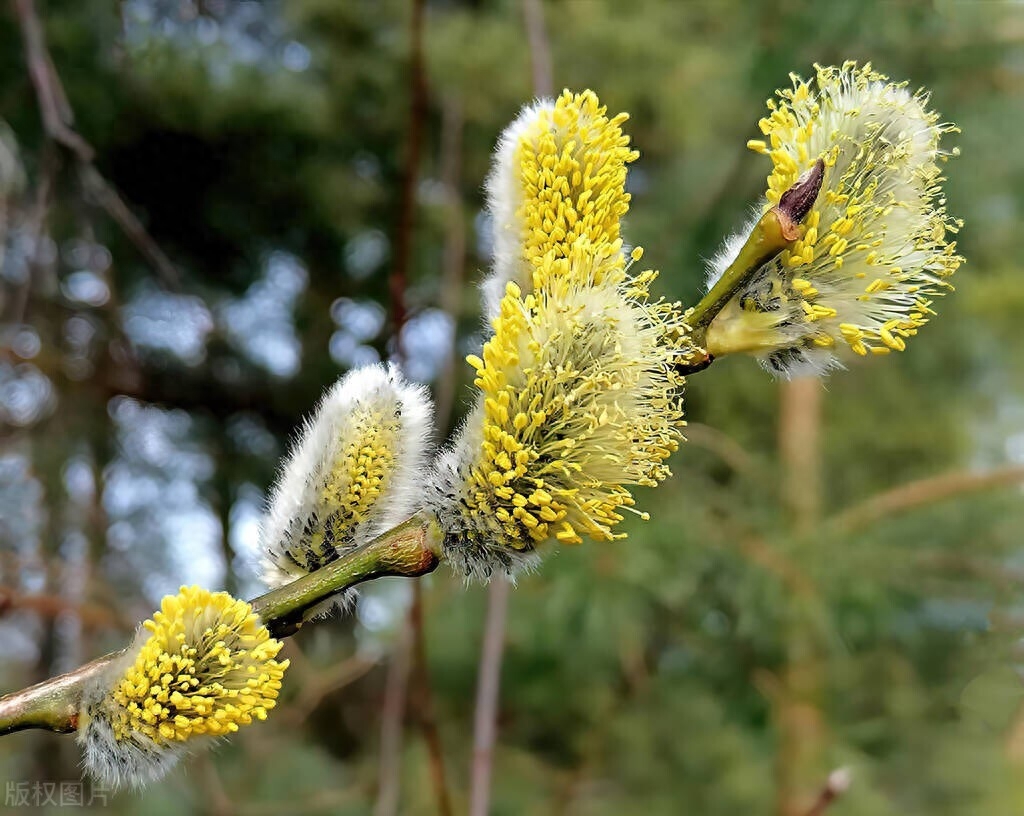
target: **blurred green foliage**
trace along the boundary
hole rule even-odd
[[[822,505],[798,532],[785,503],[786,467],[779,454],[780,387],[745,359],[725,360],[689,380],[687,400],[694,438],[674,459],[675,479],[639,498],[653,521],[630,523],[627,541],[557,551],[513,592],[503,673],[494,814],[796,814],[805,811],[833,767],[852,767],[854,786],[833,808],[837,816],[1017,816],[1024,807],[1024,686],[1019,682],[1024,505],[1016,487],[965,493],[846,530],[833,516],[909,480],[1024,463],[1023,287],[1017,231],[1024,206],[1024,8],[1014,3],[869,1],[858,3],[553,0],[543,3],[557,87],[594,88],[612,111],[631,111],[629,131],[642,156],[630,174],[633,202],[625,233],[662,272],[661,292],[691,303],[700,296],[703,262],[760,194],[768,162],[744,149],[773,90],[816,63],[858,59],[931,90],[933,106],[961,127],[962,157],[948,164],[948,209],[965,219],[958,289],[905,354],[860,362],[825,382],[815,483]],[[409,117],[409,1],[299,0],[272,3],[50,0],[39,4],[54,62],[99,169],[122,193],[181,271],[183,294],[142,307],[162,285],[140,254],[83,189],[71,157],[63,154],[45,227],[55,255],[26,285],[10,266],[54,148],[46,146],[13,12],[0,16],[0,114],[15,134],[29,184],[11,198],[4,291],[4,384],[35,371],[48,380],[37,410],[1,427],[5,521],[0,526],[4,591],[47,593],[99,608],[116,622],[78,627],[75,617],[6,609],[0,682],[14,689],[120,644],[161,592],[194,574],[185,562],[210,560],[213,579],[237,590],[255,590],[241,539],[294,426],[348,363],[388,353],[389,327],[346,336],[345,303],[386,306]],[[296,637],[284,704],[270,719],[145,792],[109,798],[108,813],[370,813],[376,796],[380,708],[388,650],[402,615],[403,585],[368,588],[357,619],[332,620]],[[488,260],[481,222],[482,186],[495,138],[533,92],[521,7],[514,0],[428,0],[424,40],[429,95],[407,301],[413,319],[438,307],[454,223],[467,237],[455,322],[458,357],[480,341],[476,283]],[[426,581],[428,664],[453,796],[465,808],[485,591],[442,572]],[[0,740],[0,777],[6,782],[77,778],[72,741],[29,732]],[[434,813],[426,756],[413,711],[403,744],[402,813]],[[302,709],[302,690],[355,653],[381,659],[364,675]],[[91,299],[75,292],[76,246],[109,251],[93,272],[108,294]],[[268,272],[282,256],[300,270],[282,284]],[[469,368],[457,363],[457,411],[464,405]],[[209,547],[183,549],[200,520]],[[163,314],[170,340],[145,334]],[[282,337],[264,338],[283,308]],[[188,332],[199,336],[199,350],[180,351]],[[19,356],[13,336],[33,347]]]

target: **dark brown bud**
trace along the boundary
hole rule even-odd
[[[776,208],[785,239],[795,240],[800,236],[796,227],[808,214],[817,198],[823,182],[825,166],[822,159],[818,159],[813,166],[806,170],[790,188],[782,194]]]

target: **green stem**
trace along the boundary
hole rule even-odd
[[[732,262],[707,294],[689,314],[688,321],[693,330],[693,343],[698,346],[704,346],[707,328],[732,297],[764,264],[789,247],[800,237],[799,223],[807,216],[816,200],[823,182],[826,168],[822,159],[817,159],[780,198],[778,204],[763,215]]]
[[[341,591],[371,579],[386,576],[419,576],[433,571],[441,561],[441,532],[435,520],[425,515],[417,515],[321,569],[265,594],[251,601],[252,607],[275,637],[286,637],[298,630],[309,610]],[[94,660],[71,672],[0,698],[0,736],[17,731],[36,728],[61,733],[76,731],[81,699],[85,686],[124,653],[114,652]]]
[[[325,567],[254,599],[251,605],[275,636],[286,636],[293,633],[303,621],[306,612],[338,592],[368,580],[389,575],[414,576],[425,574],[436,568],[441,558],[440,546],[441,532],[435,521],[421,516],[415,516],[410,519]]]
[[[791,228],[776,208],[772,208],[758,221],[747,240],[735,258],[711,289],[689,314],[688,323],[693,329],[695,342],[702,344],[706,329],[739,288],[743,286],[758,269],[792,243]]]

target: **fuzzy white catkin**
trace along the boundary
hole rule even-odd
[[[419,508],[421,478],[426,469],[432,426],[432,405],[424,387],[406,382],[395,365],[375,365],[350,371],[325,394],[287,459],[272,493],[261,533],[262,575],[269,587],[275,587],[320,568],[410,517]]]
[[[82,720],[77,733],[77,740],[82,750],[84,770],[93,778],[105,786],[115,789],[126,787],[138,789],[165,776],[188,751],[185,743],[157,745],[153,740],[136,732],[126,739],[117,740],[109,712],[110,689],[134,658],[134,652],[129,650],[88,683],[83,693],[80,716]]]
[[[867,66],[850,62],[839,68],[816,66],[816,77],[809,83],[794,77],[794,87],[780,92],[759,124],[766,139],[751,140],[747,146],[772,159],[773,168],[759,212],[766,211],[818,161],[823,169],[822,187],[804,220],[799,238],[747,278],[708,326],[705,343],[710,354],[752,353],[767,370],[783,377],[824,374],[850,355],[882,355],[902,350],[933,313],[931,300],[952,290],[947,281],[962,261],[951,238],[962,224],[946,212],[939,163],[957,152],[940,150],[940,137],[956,128],[929,109],[927,93],[913,93]],[[756,216],[712,258],[707,268],[710,291],[758,224]]]

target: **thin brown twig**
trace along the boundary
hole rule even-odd
[[[234,805],[226,790],[214,759],[208,754],[204,754],[198,764],[198,779],[207,803],[207,812],[212,816],[233,816],[235,809]]]
[[[780,389],[779,426],[779,452],[783,475],[783,498],[795,532],[803,536],[819,521],[821,507],[820,431],[823,390],[821,380],[815,377],[801,377],[782,383]]]
[[[786,634],[786,659],[778,675],[778,692],[773,699],[778,743],[776,762],[776,816],[798,816],[801,812],[804,792],[825,740],[821,698],[824,681],[821,669],[820,645],[800,615],[796,615]],[[778,446],[782,469],[782,499],[790,518],[795,543],[806,547],[810,540],[809,534],[819,523],[822,475],[820,456],[820,446],[823,388],[818,378],[799,378],[782,384],[780,391]],[[807,590],[794,593],[794,598],[810,597],[814,587],[809,584]]]
[[[72,112],[68,103],[45,42],[42,26],[35,8],[34,0],[13,0],[13,5],[20,24],[29,74],[38,99],[43,125],[47,136],[65,147],[85,162],[95,159],[95,150],[72,128]]]
[[[30,241],[29,255],[26,260],[26,274],[15,295],[9,325],[10,332],[17,332],[25,319],[33,284],[39,265],[44,232],[60,167],[60,156],[50,144],[44,144],[40,161],[40,171],[26,225]]]
[[[402,330],[406,321],[406,308],[405,297],[414,240],[416,209],[416,192],[419,170],[422,136],[427,110],[427,90],[423,56],[423,28],[424,0],[411,0],[409,87],[410,107],[406,138],[406,152],[401,181],[399,209],[395,238],[395,257],[388,280],[390,308],[396,356],[402,358]]]
[[[825,523],[828,528],[843,533],[853,532],[900,513],[906,512],[943,501],[999,487],[1017,484],[1024,482],[1024,466],[1012,465],[978,473],[959,471],[913,481],[878,494],[834,516]]]
[[[81,163],[79,167],[80,177],[84,188],[93,199],[112,219],[156,270],[168,288],[180,289],[180,276],[176,267],[124,200],[112,186],[91,163]]]
[[[734,471],[747,476],[758,477],[763,476],[766,468],[759,462],[736,440],[718,428],[698,422],[687,422],[685,430],[687,445],[701,447],[713,453]]]
[[[445,231],[442,275],[439,306],[452,320],[452,329],[450,350],[436,389],[435,423],[440,434],[444,434],[451,422],[455,385],[455,348],[456,330],[465,262],[465,232],[461,198],[458,187],[460,166],[463,117],[461,104],[456,97],[447,97],[442,104],[441,152],[441,177],[445,192]],[[430,773],[439,813],[448,816],[452,813],[451,799],[447,788],[443,748],[437,723],[426,655],[422,588],[419,583],[414,585],[408,623],[413,631],[413,708],[427,745]]]
[[[177,269],[116,190],[99,172],[94,165],[96,150],[73,128],[74,116],[60,78],[46,44],[43,29],[33,0],[12,0],[22,34],[27,68],[38,101],[45,134],[51,140],[67,149],[78,161],[83,187],[107,213],[154,268],[166,286],[175,289],[180,288],[180,276]]]
[[[493,756],[497,730],[497,712],[500,687],[500,678],[510,584],[506,578],[500,576],[493,579],[489,587],[488,602],[482,650],[479,667],[474,726],[474,743],[469,816],[486,816],[489,810]]]
[[[522,0],[522,9],[530,59],[534,93],[540,97],[548,97],[554,94],[552,59],[541,0]]]
[[[413,632],[408,625],[402,625],[398,640],[392,651],[386,678],[381,720],[381,735],[378,774],[378,793],[375,811],[375,816],[395,816],[399,811],[401,764],[400,760],[402,729],[406,707],[407,686],[412,655]]]
[[[438,810],[441,816],[452,816],[452,805],[447,786],[443,749],[434,709],[433,695],[426,656],[425,635],[423,616],[423,594],[420,582],[414,582],[412,602],[410,608],[410,621],[413,634],[413,678],[414,684],[413,701],[415,713],[427,745],[431,778]]]
[[[378,660],[359,656],[354,656],[343,659],[335,665],[320,669],[305,671],[299,696],[289,704],[286,714],[288,721],[294,726],[301,724],[313,713],[326,696],[343,688],[363,677],[378,664]],[[310,669],[308,660],[303,657],[305,668]]]

